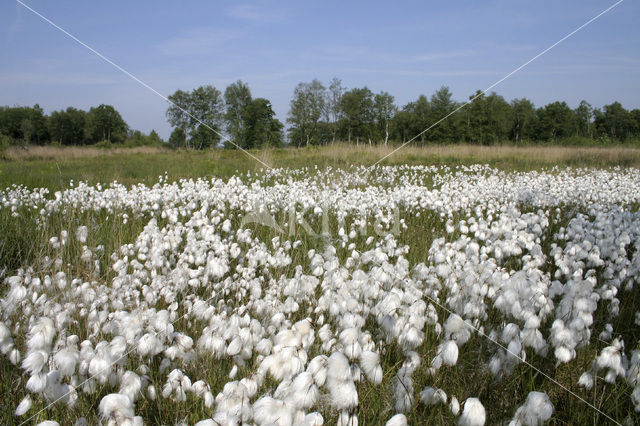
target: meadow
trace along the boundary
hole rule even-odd
[[[640,282],[640,150],[622,147],[607,148],[439,146],[407,147],[375,167],[368,167],[394,148],[338,145],[318,148],[254,150],[250,152],[273,168],[266,169],[242,152],[222,150],[195,152],[145,148],[113,150],[48,147],[6,150],[0,164],[0,353],[0,421],[4,424],[35,424],[49,420],[64,424],[344,424],[514,424],[640,424]]]
[[[106,149],[87,147],[32,146],[28,149],[10,147],[0,154],[0,189],[15,184],[20,184],[31,188],[44,187],[54,190],[66,188],[70,180],[83,181],[91,184],[117,181],[126,185],[141,183],[151,185],[157,181],[158,176],[166,174],[171,181],[182,178],[215,177],[228,178],[234,174],[260,170],[265,166],[238,150],[177,151],[152,147]],[[598,168],[625,167],[640,167],[640,148],[632,146],[588,147],[556,146],[487,146],[456,144],[452,145],[407,146],[384,161],[382,165],[458,165],[487,164],[502,170],[526,171],[556,166],[563,167],[594,167]],[[396,146],[369,145],[363,144],[357,146],[338,143],[330,146],[300,148],[274,148],[248,151],[253,155],[271,167],[332,167],[343,168],[352,165],[371,165],[394,150]]]

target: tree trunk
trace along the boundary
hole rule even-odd
[[[384,143],[385,147],[386,147],[388,143],[389,133],[389,127],[388,123],[389,122],[385,123],[385,138]]]

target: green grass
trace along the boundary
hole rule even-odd
[[[34,147],[27,151],[18,150],[8,153],[0,163],[0,189],[15,184],[25,185],[29,188],[44,187],[54,190],[66,188],[71,180],[105,184],[115,180],[128,186],[139,183],[150,185],[158,181],[158,176],[166,174],[170,181],[185,178],[229,177],[234,174],[260,170],[265,167],[247,154],[237,150],[175,151],[158,149],[134,150],[104,150],[85,148]],[[445,146],[406,147],[384,160],[383,165],[466,165],[482,163],[507,171],[525,171],[556,166],[611,168],[616,166],[640,167],[640,149],[628,147],[579,148],[575,147],[542,146],[537,147],[449,145]],[[338,144],[334,146],[318,147],[313,146],[301,149],[285,148],[262,150],[251,150],[250,154],[272,167],[346,168],[355,165],[370,166],[392,151],[393,147],[361,145],[357,147]]]

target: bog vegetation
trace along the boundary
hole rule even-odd
[[[613,422],[636,424],[640,421],[640,322],[638,282],[640,275],[639,169],[614,166],[639,155],[633,149],[599,150],[607,168],[553,167],[553,160],[587,166],[594,148],[503,148],[493,151],[470,145],[408,150],[395,160],[412,164],[367,167],[343,164],[355,158],[368,164],[389,148],[336,147],[252,151],[274,167],[284,161],[297,167],[260,170],[239,151],[178,152],[152,151],[136,154],[78,152],[75,159],[61,160],[55,150],[41,153],[41,159],[18,158],[0,163],[4,187],[21,177],[30,187],[13,185],[0,192],[0,260],[3,284],[0,288],[0,419],[5,423],[56,421],[60,424],[223,424],[456,424],[584,424]],[[57,179],[39,184],[34,172],[46,166]],[[149,173],[164,164],[170,172],[146,180],[136,173]],[[132,162],[132,174],[113,181],[120,166]],[[442,164],[424,165],[430,159],[441,158]],[[479,157],[494,166],[473,164]]]

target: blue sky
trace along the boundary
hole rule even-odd
[[[107,2],[23,0],[27,4],[167,96],[178,89],[188,90],[209,83],[221,90],[238,78],[248,83],[254,96],[270,99],[280,120],[285,121],[295,84],[317,78],[326,83],[333,77],[340,77],[347,88],[367,86],[375,92],[389,91],[400,107],[423,94],[430,95],[442,85],[449,86],[456,100],[465,100],[478,89],[484,89],[615,2],[611,1],[516,1],[356,1],[246,1],[111,1]],[[9,0],[0,3],[0,26],[4,31],[0,53],[0,105],[41,105],[47,112],[72,106],[85,109],[104,103],[116,106],[131,127],[147,132],[154,128],[166,139],[171,130],[165,119],[166,102],[18,4]],[[560,99],[574,107],[584,98],[597,108],[617,100],[629,109],[640,107],[640,2],[627,0],[495,88],[505,99],[528,97],[538,106]]]

